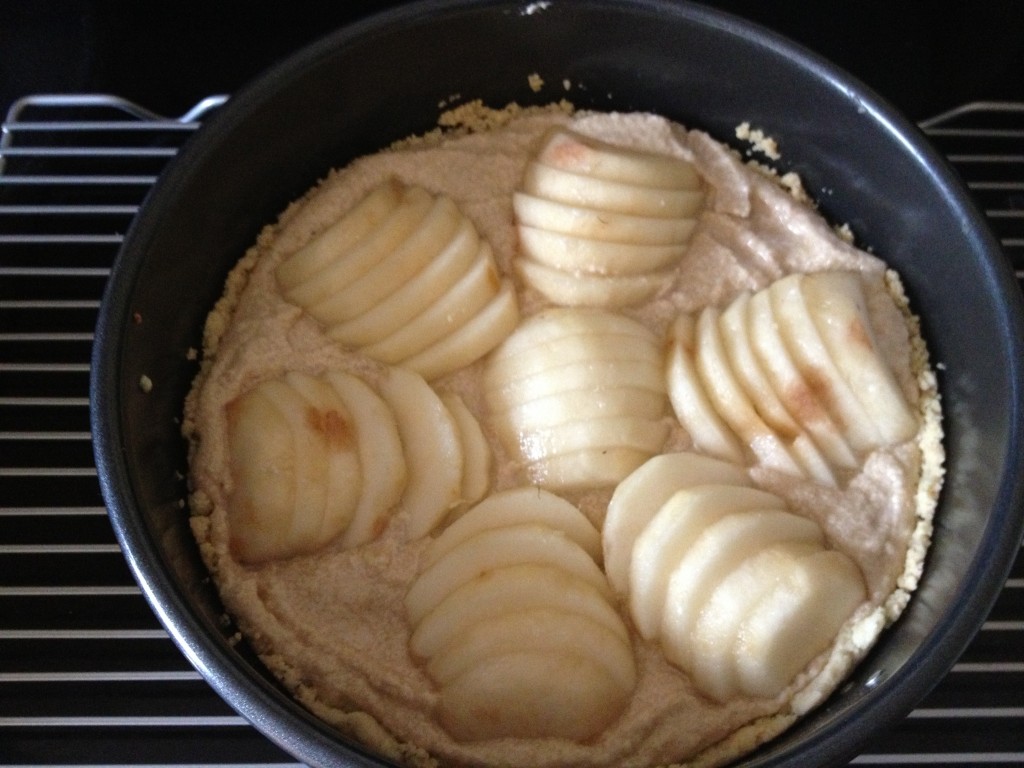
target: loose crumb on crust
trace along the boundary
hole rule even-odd
[[[749,142],[751,146],[747,154],[759,153],[772,160],[777,160],[781,158],[776,140],[772,137],[768,136],[760,129],[754,129],[749,122],[742,122],[735,130],[735,134],[738,139]]]

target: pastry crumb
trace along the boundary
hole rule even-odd
[[[747,154],[759,153],[772,160],[777,160],[781,158],[777,143],[775,139],[766,135],[761,129],[755,129],[751,127],[750,123],[745,121],[736,127],[735,134],[738,139],[748,142],[751,146]]]

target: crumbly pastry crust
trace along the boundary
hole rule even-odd
[[[185,404],[183,430],[190,443],[191,526],[230,617],[264,662],[304,706],[346,734],[392,760],[410,766],[489,764],[576,766],[722,765],[770,740],[827,697],[903,610],[922,573],[943,473],[941,403],[925,345],[898,276],[879,259],[855,247],[814,213],[796,179],[777,179],[705,135],[648,115],[576,114],[565,103],[546,109],[491,110],[473,103],[446,114],[440,129],[331,173],[266,228],[233,270],[205,328],[200,372]],[[863,470],[840,489],[826,489],[755,466],[749,471],[756,484],[784,497],[792,508],[820,522],[832,546],[849,554],[864,572],[870,598],[845,625],[831,649],[816,659],[777,699],[714,703],[699,696],[685,676],[666,663],[657,645],[635,639],[640,684],[621,720],[591,743],[508,739],[462,745],[451,740],[430,716],[437,697],[431,682],[409,657],[402,597],[416,573],[423,542],[403,543],[399,519],[375,542],[347,552],[330,545],[313,554],[255,566],[236,563],[229,550],[225,506],[231,487],[226,461],[224,405],[260,380],[291,370],[348,369],[372,384],[387,376],[386,367],[330,343],[308,316],[281,299],[273,283],[273,268],[389,175],[450,195],[492,244],[499,269],[510,276],[515,240],[508,195],[518,182],[527,157],[550,125],[568,125],[585,134],[690,159],[711,183],[710,201],[671,291],[628,313],[661,332],[674,315],[725,302],[739,290],[755,290],[790,272],[834,268],[859,270],[869,288],[871,315],[883,352],[920,415],[921,427],[915,440],[870,454]],[[759,245],[745,247],[730,233],[733,224],[773,213],[787,217],[804,239],[792,242],[777,224],[768,224]],[[435,382],[437,390],[459,392],[473,411],[482,413],[478,363]],[[494,488],[521,483],[517,468],[491,434],[495,455]],[[597,521],[611,492],[602,489],[569,498]],[[546,304],[520,285],[520,309],[526,317]],[[688,450],[688,437],[677,425],[665,450]]]

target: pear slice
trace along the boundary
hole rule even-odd
[[[615,448],[634,448],[652,455],[661,451],[671,428],[663,421],[654,421],[630,416],[610,417],[596,416],[591,419],[577,421],[523,432],[520,439],[520,454],[525,461],[532,462],[546,460],[559,455],[589,450],[602,451]]]
[[[696,330],[695,367],[713,408],[748,446],[761,464],[790,475],[804,476],[803,469],[780,438],[761,418],[734,374],[726,352],[719,325],[720,311],[713,307],[707,307],[698,316]]]
[[[491,258],[491,250],[485,249],[473,224],[467,219],[463,219],[456,233],[442,251],[415,276],[406,281],[389,296],[359,316],[344,322],[334,324],[326,330],[329,337],[343,344],[361,346],[372,344],[394,333],[411,319],[425,310],[451,288],[457,280],[465,274],[476,258]]]
[[[519,309],[514,286],[510,281],[502,281],[499,289],[489,302],[463,324],[432,345],[404,359],[403,365],[421,374],[425,379],[432,381],[471,364],[485,355],[504,340],[515,328],[519,320]]]
[[[284,295],[287,300],[307,310],[331,296],[341,291],[368,271],[409,237],[421,223],[433,205],[433,197],[424,189],[417,187],[403,187],[398,205],[383,219],[378,222],[375,229],[357,242],[351,249],[337,253],[333,261],[310,278],[286,291]]]
[[[523,436],[535,430],[539,430],[597,417],[617,417],[626,416],[642,419],[659,420],[666,412],[666,399],[664,394],[645,389],[624,387],[608,390],[596,390],[586,399],[579,398],[574,392],[560,393],[514,405],[503,409],[493,409],[494,425],[504,444],[511,446],[518,445]]]
[[[457,588],[484,573],[510,565],[528,564],[551,565],[587,582],[609,599],[610,593],[605,576],[589,554],[566,535],[548,525],[518,524],[482,531],[462,542],[420,573],[406,594],[405,605],[410,623],[415,626]]]
[[[442,688],[438,705],[439,717],[444,728],[458,741],[471,742],[509,737],[526,738],[552,738],[580,742],[589,741],[601,733],[619,717],[627,704],[633,689],[625,689],[597,662],[578,649],[559,653],[520,650],[490,658]]]
[[[564,306],[578,306],[601,307],[614,309],[631,306],[647,301],[669,286],[674,278],[674,271],[668,271],[629,275],[605,275],[580,273],[553,268],[539,262],[526,259],[520,259],[515,262],[515,267],[523,282],[552,302]]]
[[[291,543],[288,537],[296,510],[296,475],[294,435],[286,416],[255,388],[233,400],[226,408],[228,449],[231,484],[227,508],[231,552],[242,562],[257,563],[290,555]]]
[[[668,395],[677,418],[690,437],[697,449],[712,456],[739,464],[746,464],[745,450],[735,434],[718,413],[710,400],[698,373],[693,357],[695,341],[695,320],[689,315],[684,314],[677,318],[670,329],[665,373]]]
[[[720,315],[719,322],[723,344],[731,367],[752,404],[765,423],[785,439],[792,439],[801,433],[802,429],[793,419],[776,394],[753,350],[749,332],[747,316],[750,293],[745,291],[736,297]]]
[[[410,637],[410,649],[417,658],[429,658],[453,643],[476,622],[531,608],[545,608],[568,614],[581,615],[600,624],[616,635],[625,643],[629,643],[629,635],[621,618],[605,597],[589,583],[552,565],[523,564],[508,566],[484,573],[456,589],[418,623]]]
[[[796,366],[781,336],[769,293],[766,289],[753,295],[748,304],[748,325],[753,348],[776,393],[793,417],[812,437],[833,466],[849,469],[858,467],[859,462],[812,385],[806,381]]]
[[[738,381],[748,396],[751,403],[763,420],[779,437],[783,442],[788,442],[792,454],[808,477],[827,486],[835,487],[838,481],[828,462],[813,441],[793,419],[772,388],[753,350],[748,327],[747,316],[750,292],[743,292],[732,301],[719,317],[720,330],[728,361]]]
[[[393,333],[378,342],[364,347],[362,351],[369,356],[386,363],[397,364],[421,352],[460,328],[485,308],[502,288],[503,284],[492,258],[482,258],[477,260],[459,280],[430,306]]]
[[[737,486],[750,486],[751,482],[743,469],[734,464],[698,454],[682,452],[662,454],[651,458],[625,478],[615,489],[607,508],[602,531],[605,569],[612,587],[620,595],[628,594],[630,562],[636,539],[662,506],[678,491],[688,487],[705,484],[727,484]]]
[[[693,228],[690,219],[669,219],[651,216],[642,216],[597,210],[555,202],[522,192],[514,192],[512,200],[517,224],[569,235],[612,242],[654,245],[668,245],[687,242]]]
[[[757,603],[743,621],[734,648],[739,688],[749,696],[775,697],[816,657],[832,644],[841,627],[868,596],[860,570],[848,556],[833,550],[823,550],[798,559]]]
[[[495,408],[504,408],[561,393],[577,392],[579,397],[588,397],[590,393],[600,389],[636,388],[661,393],[665,391],[661,368],[657,362],[648,360],[631,360],[624,353],[621,359],[584,359],[552,367],[543,372],[531,376],[504,382],[500,389],[487,388],[488,401],[493,403]]]
[[[599,338],[605,335],[626,334],[638,337],[645,343],[657,343],[653,333],[639,322],[619,313],[598,309],[556,307],[543,310],[527,318],[495,353],[496,357],[508,357],[522,353],[532,354],[559,339],[580,335],[590,338]]]
[[[693,218],[703,206],[704,196],[703,191],[685,188],[650,187],[635,182],[615,181],[571,171],[535,161],[528,163],[521,186],[525,192],[550,200],[570,205],[642,216],[669,218]]]
[[[615,242],[574,236],[520,224],[517,228],[520,252],[526,257],[539,264],[571,273],[627,276],[659,271],[674,266],[686,253],[692,228],[681,242],[664,245],[651,245]]]
[[[325,478],[322,483],[325,511],[321,527],[320,539],[325,543],[345,531],[351,522],[363,493],[363,478],[365,473],[360,456],[358,441],[358,424],[340,394],[322,377],[292,371],[285,374],[284,382],[302,397],[307,405],[305,417],[307,426],[318,433],[318,443],[326,464]]]
[[[504,490],[494,493],[469,510],[447,528],[429,546],[422,556],[421,567],[428,567],[464,541],[484,531],[511,525],[529,524],[548,525],[564,533],[599,563],[601,558],[600,534],[586,516],[570,502],[540,488],[529,486]]]
[[[744,561],[715,588],[696,622],[693,633],[693,655],[694,661],[691,677],[696,686],[706,695],[720,702],[725,702],[740,693],[736,664],[735,648],[740,639],[742,624],[757,603],[781,581],[799,558],[822,549],[816,542],[784,542],[767,548]]]
[[[684,159],[662,154],[650,153],[617,146],[559,127],[550,133],[537,156],[538,161],[557,168],[597,178],[652,187],[687,189],[699,189],[701,184],[699,175],[693,165]]]
[[[500,390],[507,384],[532,376],[544,376],[552,369],[569,364],[592,361],[615,361],[646,364],[661,367],[661,351],[650,337],[621,333],[582,333],[554,339],[540,346],[516,354],[494,355],[488,361],[484,379],[484,386],[488,391]]]
[[[785,503],[778,496],[755,488],[735,485],[699,485],[679,490],[663,504],[636,538],[632,551],[629,573],[629,605],[635,626],[645,639],[654,640],[660,631],[670,576],[704,530],[728,514],[758,509],[784,509]]]
[[[580,654],[595,662],[625,690],[632,690],[636,682],[636,669],[631,647],[619,634],[582,614],[568,613],[545,607],[532,607],[513,613],[505,613],[478,621],[448,646],[442,649],[427,662],[426,669],[429,675],[442,686],[493,657],[524,650],[555,654],[566,651]]]
[[[860,277],[852,272],[823,272],[805,276],[802,288],[807,307],[837,368],[871,414],[885,444],[896,444],[912,437],[918,430],[917,418],[891,370],[880,353],[874,335]]]
[[[401,508],[406,517],[406,536],[412,540],[427,535],[460,500],[464,467],[463,450],[456,423],[440,398],[421,376],[411,371],[395,367],[390,369],[380,384],[380,394],[390,407],[396,421],[408,470],[408,481],[401,498]]]
[[[383,531],[406,486],[409,473],[397,422],[391,407],[366,383],[354,375],[338,371],[329,371],[324,377],[348,408],[354,422],[362,475],[358,503],[342,539],[342,546],[346,548],[364,544],[378,537]]]
[[[717,585],[747,558],[774,544],[789,541],[824,542],[822,530],[814,521],[788,512],[774,510],[737,512],[723,517],[702,532],[674,569],[669,579],[660,634],[663,651],[670,661],[686,671],[691,670],[694,664],[692,634],[697,619]]]
[[[334,442],[341,463],[342,481],[354,484],[354,492],[343,500],[345,517],[350,516],[358,497],[360,468],[351,438],[350,418],[342,403],[324,412],[312,406],[291,386],[282,379],[268,379],[257,385],[258,393],[281,411],[292,433],[295,486],[291,526],[283,536],[291,553],[303,553],[313,551],[323,543],[319,538],[323,525],[326,510],[328,478],[328,444]],[[332,439],[332,434],[341,439]]]
[[[404,187],[397,180],[389,180],[374,189],[325,230],[300,249],[281,262],[274,273],[282,292],[286,292],[315,277],[318,272],[331,264],[343,254],[350,250],[365,237],[376,230],[382,221],[400,205]]]
[[[866,452],[878,447],[882,441],[872,416],[841,375],[821,338],[805,301],[801,287],[804,275],[792,274],[773,283],[768,289],[774,314],[779,324],[779,331],[792,357],[805,380],[816,382],[815,389],[832,414],[835,422],[841,426],[845,437],[855,451]]]
[[[370,310],[393,294],[403,285],[425,269],[430,262],[439,255],[451,240],[463,219],[461,212],[449,198],[442,196],[433,200],[432,206],[414,229],[408,233],[406,238],[362,275],[308,309],[310,313],[328,327],[350,320]]]
[[[631,364],[635,362],[661,368],[660,346],[655,335],[645,327],[632,319],[603,310],[583,308],[564,308],[553,312],[542,312],[527,319],[490,356],[484,369],[483,386],[490,393],[501,390],[510,384],[534,375],[546,375],[550,370],[570,364],[612,361]]]
[[[459,395],[452,393],[442,396],[442,401],[452,416],[458,429],[464,461],[460,503],[473,505],[486,495],[491,483],[491,468],[493,457],[493,452],[479,422]]]
[[[549,456],[526,465],[525,469],[532,482],[546,488],[568,491],[610,486],[614,486],[651,457],[654,452],[645,448],[626,445],[606,448],[590,448]]]

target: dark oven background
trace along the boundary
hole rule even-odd
[[[19,95],[43,92],[106,92],[129,98],[160,114],[180,115],[209,93],[229,93],[286,54],[347,22],[398,3],[381,0],[290,0],[286,2],[136,2],[132,0],[13,0],[4,4],[0,20],[0,112]],[[944,3],[902,0],[860,0],[808,2],[804,0],[716,0],[706,3],[756,20],[828,57],[868,84],[916,121],[971,100],[1024,99],[1024,4],[1015,0],[948,0]]]

